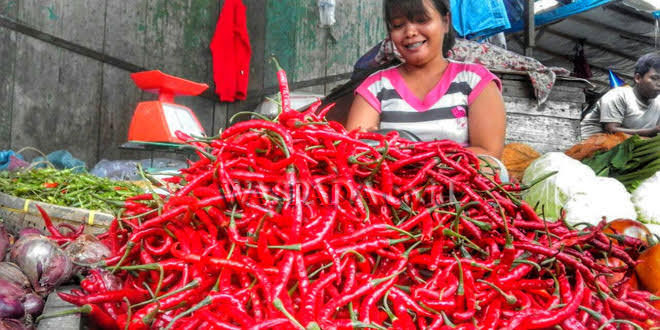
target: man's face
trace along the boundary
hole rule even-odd
[[[635,74],[635,81],[637,85],[638,90],[642,97],[649,99],[653,99],[660,94],[660,72],[657,72],[655,69],[651,68],[645,75]]]

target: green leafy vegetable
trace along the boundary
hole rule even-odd
[[[644,139],[635,135],[616,146],[608,151],[600,152],[589,158],[584,159],[582,162],[593,169],[598,176],[612,177],[622,182],[629,192],[634,191],[642,181],[650,177],[660,170],[660,136],[648,139]]]

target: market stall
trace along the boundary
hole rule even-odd
[[[80,289],[56,293],[63,300],[81,307],[65,311],[86,314],[90,324],[103,328],[177,328],[218,324],[227,327],[276,326],[314,329],[331,327],[422,328],[448,325],[547,327],[585,324],[600,327],[621,324],[645,328],[656,328],[660,313],[653,305],[657,289],[657,237],[644,225],[632,219],[611,221],[622,215],[646,221],[658,221],[644,213],[617,213],[628,195],[620,180],[609,178],[610,193],[591,167],[562,153],[549,152],[525,165],[522,182],[504,182],[472,153],[451,141],[411,142],[392,132],[386,135],[345,131],[341,125],[323,120],[332,107],[321,107],[320,101],[301,112],[288,108],[286,83],[282,83],[282,111],[274,121],[257,119],[237,123],[213,138],[191,137],[180,132],[176,135],[195,148],[198,158],[178,174],[161,181],[160,192],[125,194],[121,209],[106,231],[95,236],[84,236],[81,228],[53,223],[47,211],[38,208],[47,230],[31,229],[2,238],[9,257],[27,276],[22,287],[13,279],[4,279],[7,285],[42,296],[69,282],[73,271],[81,272]],[[5,296],[6,317],[28,322],[57,317],[63,312],[44,314],[29,309],[23,293]],[[641,160],[657,163],[659,138],[641,141],[630,138],[617,145],[620,150],[631,144],[630,162],[639,165]],[[644,189],[637,208],[658,207],[647,198],[657,195],[658,176],[644,175],[627,189]],[[33,250],[44,244],[54,251],[45,260],[56,261],[55,277],[31,269]],[[610,199],[595,198],[589,194],[607,195]],[[609,164],[605,153],[599,164]],[[620,154],[615,146],[608,155]]]
[[[660,327],[660,209],[660,137],[601,134],[581,142],[578,128],[589,81],[570,77],[566,69],[546,67],[535,59],[464,39],[452,51],[453,60],[482,63],[500,79],[506,111],[506,144],[501,160],[473,152],[467,145],[446,139],[422,141],[397,130],[366,132],[345,129],[345,118],[358,79],[352,79],[324,98],[299,106],[293,102],[286,72],[276,59],[271,60],[279,93],[271,99],[275,112],[226,111],[221,130],[205,135],[203,127],[217,118],[198,120],[191,108],[174,102],[174,95],[200,95],[208,86],[149,70],[131,75],[139,88],[158,94],[158,100],[137,102],[132,122],[121,123],[130,133],[121,137],[124,149],[185,151],[183,164],[162,174],[142,169],[145,163],[119,160],[122,167],[137,171],[138,178],[111,180],[81,165],[59,170],[47,158],[24,160],[20,153],[3,152],[0,175],[0,329],[97,329],[521,329],[656,329]],[[247,79],[233,77],[218,89],[232,89],[237,79],[247,89]],[[335,19],[324,12],[324,25]],[[321,1],[325,7],[334,7],[335,1]],[[212,52],[223,53],[216,42]],[[244,76],[240,68],[231,74]]]

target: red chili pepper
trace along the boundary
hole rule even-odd
[[[100,329],[105,330],[119,330],[119,326],[116,320],[109,315],[104,311],[96,304],[86,304],[77,308],[58,312],[51,314],[43,314],[38,317],[36,323],[45,318],[55,317],[79,313],[87,314],[92,321],[94,325]]]
[[[72,237],[68,237],[63,235],[54,225],[49,215],[37,204],[35,204],[36,209],[37,208],[41,215],[44,221],[46,228],[51,234],[53,239],[57,241],[70,241],[76,238]]]
[[[59,186],[59,183],[55,182],[44,182],[43,184],[42,182],[42,187],[45,188],[55,188]]]
[[[279,62],[274,55],[272,59],[275,64],[277,69],[277,73],[278,83],[280,91],[281,99],[282,112],[285,113],[288,111],[296,111],[291,109],[290,95],[288,83],[286,73],[279,63]]]
[[[77,296],[61,292],[57,292],[58,296],[63,300],[76,305],[81,306],[87,304],[97,304],[109,302],[121,302],[126,297],[133,303],[140,302],[146,298],[141,291],[129,289],[121,289],[123,290],[112,291],[108,291],[100,293],[90,294],[81,296]]]
[[[585,293],[585,284],[580,272],[575,272],[576,282],[575,292],[571,301],[567,302],[566,306],[554,311],[537,314],[529,318],[524,322],[525,326],[537,328],[544,328],[553,326],[562,322],[576,313]]]

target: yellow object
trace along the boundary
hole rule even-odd
[[[530,163],[542,155],[529,145],[522,143],[510,143],[505,146],[502,155],[502,161],[509,172],[510,177],[520,182],[522,179],[523,173]]]

